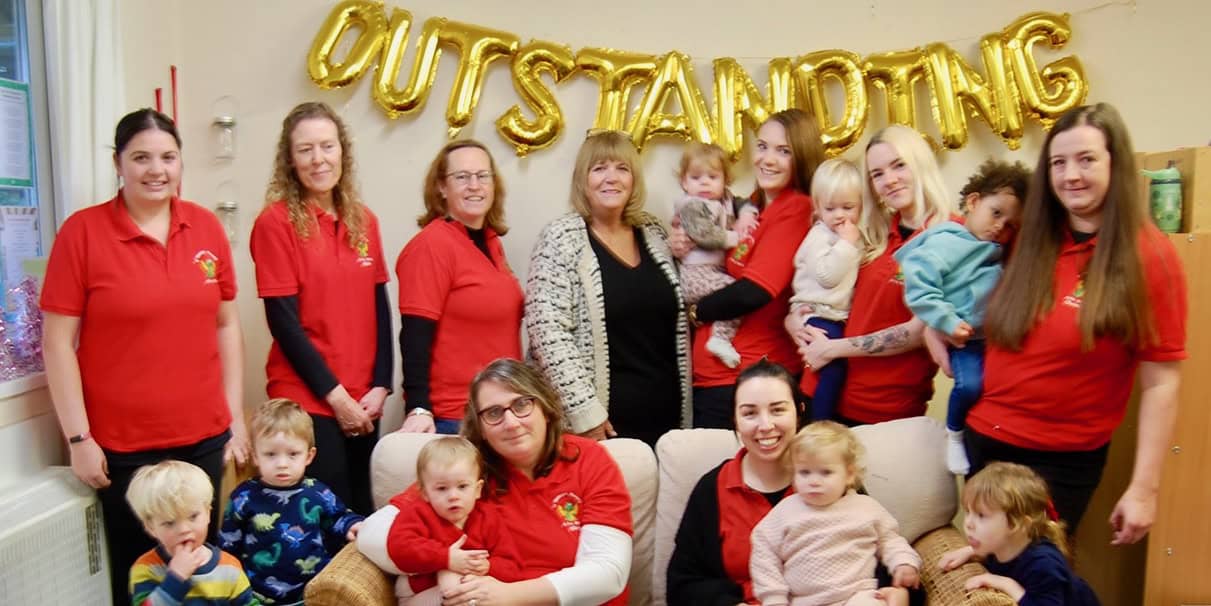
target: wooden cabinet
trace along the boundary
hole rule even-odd
[[[1108,523],[1109,514],[1130,481],[1138,432],[1138,398],[1133,396],[1123,423],[1115,432],[1104,474],[1076,535],[1076,570],[1093,586],[1104,606],[1211,604],[1211,419],[1211,314],[1206,312],[1211,308],[1211,233],[1170,235],[1185,269],[1188,288],[1187,360],[1183,362],[1176,429],[1163,473],[1156,522],[1146,542],[1130,546],[1111,546],[1112,531]]]
[[[1189,290],[1189,310],[1187,334],[1188,358],[1183,365],[1177,425],[1163,473],[1157,518],[1148,543],[1143,604],[1163,606],[1190,604],[1211,604],[1211,313],[1211,233],[1177,234],[1169,236],[1184,264]]]

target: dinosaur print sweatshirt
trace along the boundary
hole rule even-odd
[[[219,534],[221,548],[240,559],[256,596],[263,604],[276,605],[302,604],[305,584],[322,570],[331,558],[326,545],[343,545],[350,528],[364,518],[350,511],[330,489],[320,482],[311,478],[305,478],[297,484],[287,487],[273,487],[254,479],[243,482],[232,493]]]

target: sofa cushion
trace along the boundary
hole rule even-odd
[[[615,438],[601,442],[618,464],[632,499],[632,516],[634,529],[632,567],[629,583],[631,603],[646,603],[651,592],[650,581],[653,575],[651,570],[655,522],[657,483],[656,459],[651,449],[643,442],[632,439]],[[441,436],[435,434],[397,433],[386,434],[380,439],[371,456],[371,474],[372,496],[376,507],[381,508],[394,496],[412,484],[416,478],[416,459],[426,442]],[[524,523],[524,521],[507,521],[507,523]]]
[[[865,485],[868,492],[889,510],[900,526],[900,533],[911,543],[923,534],[950,523],[957,508],[957,490],[954,476],[947,471],[944,460],[945,430],[940,423],[928,417],[915,417],[854,428],[855,433],[866,449]],[[652,587],[653,604],[665,605],[667,567],[677,530],[691,491],[703,474],[734,455],[740,445],[733,431],[719,429],[671,430],[658,441],[656,450],[660,473],[659,493],[656,502],[656,524]]]

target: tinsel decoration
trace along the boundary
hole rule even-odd
[[[26,276],[17,286],[5,292],[8,311],[0,315],[0,380],[5,381],[15,379],[43,371],[42,344],[42,315],[38,305],[38,287],[34,278]]]

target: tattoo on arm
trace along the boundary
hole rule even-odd
[[[906,346],[909,342],[910,334],[907,328],[897,325],[871,334],[857,337],[852,337],[848,339],[850,345],[867,354],[878,354],[886,350]]]

